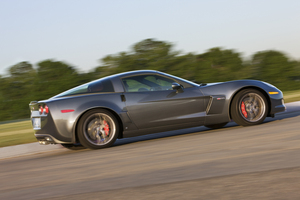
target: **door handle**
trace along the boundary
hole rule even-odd
[[[122,94],[121,97],[122,102],[125,102],[126,100],[125,95]]]

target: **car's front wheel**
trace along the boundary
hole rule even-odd
[[[98,149],[108,147],[114,143],[118,136],[119,130],[119,125],[117,120],[115,116],[110,112],[104,109],[94,109],[89,111],[83,115],[79,122],[77,131],[79,140],[81,144],[87,148],[94,149]]]
[[[233,120],[238,124],[244,126],[254,125],[262,123],[266,117],[268,112],[268,103],[265,96],[259,91],[254,89],[246,89],[241,91],[240,91],[234,98],[232,102],[231,109],[231,115]]]

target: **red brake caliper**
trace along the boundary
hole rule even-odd
[[[109,126],[105,120],[103,121],[104,125],[104,128],[103,128],[106,135],[108,136],[109,132]]]
[[[247,113],[245,109],[245,105],[244,102],[242,102],[241,107],[242,112],[245,118],[247,118]]]

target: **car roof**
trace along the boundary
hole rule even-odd
[[[158,71],[154,70],[137,70],[133,71],[130,71],[112,75],[100,78],[84,84],[78,86],[70,89],[66,91],[52,97],[50,99],[61,97],[61,95],[69,91],[88,84],[92,84],[99,81],[108,80],[112,81],[114,88],[115,92],[124,92],[124,90],[123,86],[121,82],[121,79],[126,77],[140,75],[148,75],[150,74],[155,75],[160,75],[168,77],[174,79],[179,82],[179,83],[185,87],[190,87],[197,86],[197,84],[191,82],[186,80],[179,77],[175,77],[175,76]]]
[[[145,74],[151,73],[152,74],[159,73],[158,71],[154,70],[137,70],[133,71],[130,71],[116,74],[109,76],[111,78],[120,77],[118,78],[123,77],[136,75]]]

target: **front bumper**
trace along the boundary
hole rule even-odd
[[[281,93],[281,90],[279,94],[275,96],[271,96],[270,101],[271,99],[271,107],[270,114],[273,115],[276,113],[283,112],[286,110],[286,106],[284,105],[284,101],[282,91]]]

